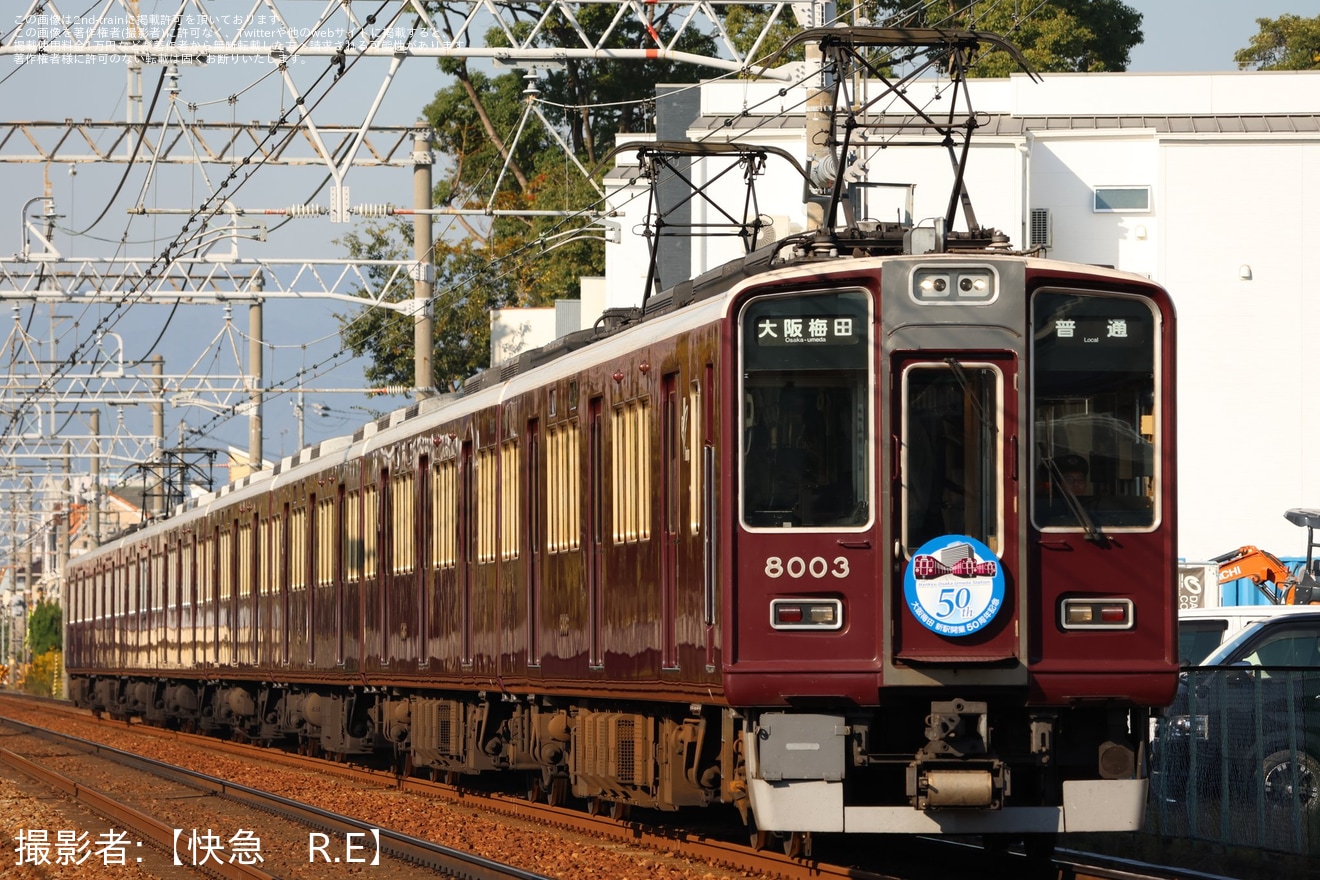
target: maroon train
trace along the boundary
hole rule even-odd
[[[1176,689],[1174,312],[1165,291],[1141,276],[1008,254],[822,255],[783,241],[711,276],[652,298],[643,312],[569,337],[471,381],[462,394],[425,401],[258,473],[71,562],[68,592],[67,666],[75,702],[115,715],[353,757],[373,755],[411,773],[526,773],[530,795],[669,809],[732,804],[762,832],[1029,833],[1137,828],[1144,807],[1147,719]],[[1058,467],[1065,454],[1085,461],[1086,494],[1068,488]]]

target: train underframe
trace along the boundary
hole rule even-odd
[[[1139,827],[1147,793],[1144,766],[1148,710],[1105,705],[1051,709],[985,701],[905,698],[880,709],[855,709],[845,713],[738,709],[713,705],[610,702],[596,699],[237,681],[76,676],[70,686],[74,704],[118,718],[270,745],[447,780],[499,771],[525,773],[528,797],[564,804],[570,795],[619,816],[632,807],[668,810],[724,803],[732,806],[759,833],[863,832],[1028,835],[1075,831],[1132,830]]]

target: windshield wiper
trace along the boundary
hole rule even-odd
[[[1051,486],[1058,488],[1069,510],[1077,522],[1085,530],[1086,540],[1101,543],[1107,542],[1106,536],[1090,517],[1077,496],[1068,484],[1054,458],[1045,455],[1042,448],[1041,460],[1050,477]]]
[[[971,402],[978,415],[982,428],[987,428],[992,434],[997,432],[997,425],[987,412],[960,362],[954,358],[950,357],[944,359],[944,363],[949,367],[953,376],[965,395]]]

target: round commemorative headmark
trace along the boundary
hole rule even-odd
[[[904,587],[907,608],[919,622],[929,630],[943,636],[962,637],[979,631],[992,621],[1004,604],[1005,582],[1000,560],[984,543],[965,535],[945,535],[926,542],[914,555],[905,572]]]

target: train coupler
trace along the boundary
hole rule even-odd
[[[950,808],[1000,809],[1009,790],[1009,768],[998,760],[976,762],[928,761],[914,761],[907,767],[907,794],[913,806],[919,810],[934,810]]]

